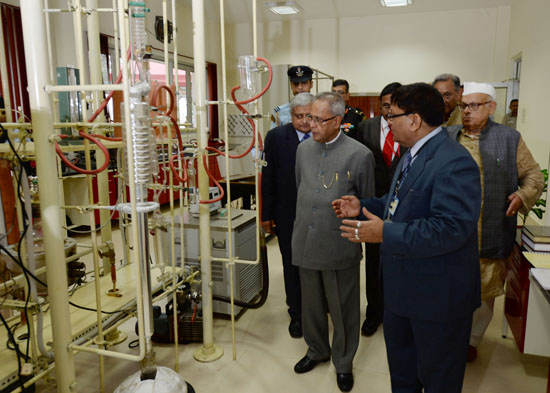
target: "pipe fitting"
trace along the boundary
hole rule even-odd
[[[61,141],[62,139],[59,135],[55,134],[51,134],[48,139],[50,143],[57,143]]]

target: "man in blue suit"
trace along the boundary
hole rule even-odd
[[[309,138],[311,129],[310,118],[310,109],[314,97],[309,93],[298,93],[290,103],[291,123],[280,126],[270,130],[266,136],[264,153],[267,164],[262,171],[262,227],[268,233],[273,233],[277,235],[283,263],[283,269],[286,300],[291,321],[289,327],[289,332],[292,338],[302,338],[302,318],[300,278],[298,267],[292,265],[292,253],[291,244],[294,221],[296,214],[296,206],[297,194],[295,173],[296,151],[299,143],[303,140]]]
[[[358,199],[347,195],[332,203],[338,217],[358,217],[343,220],[342,235],[353,242],[381,243],[381,272],[384,290],[384,332],[393,393],[461,393],[473,312],[480,304],[480,277],[478,257],[477,224],[480,212],[481,194],[479,170],[468,152],[448,136],[443,127],[444,100],[436,89],[424,82],[400,87],[392,95],[389,118],[395,140],[409,149],[399,163],[388,194],[379,198]]]

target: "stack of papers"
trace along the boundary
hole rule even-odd
[[[527,252],[523,252],[524,257],[536,268],[545,268],[550,269],[550,253]]]
[[[527,225],[523,227],[522,234],[522,243],[523,247],[529,251],[533,251],[544,252],[550,253],[550,227],[546,226],[531,225]]]
[[[532,275],[539,283],[542,287],[542,288],[546,290],[550,290],[550,269],[531,268],[530,271]]]

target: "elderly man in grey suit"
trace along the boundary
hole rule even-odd
[[[345,112],[345,101],[336,93],[322,93],[315,98],[311,108],[312,138],[298,145],[296,162],[297,206],[292,240],[293,264],[299,267],[302,292],[302,321],[303,335],[308,347],[307,353],[294,367],[296,373],[306,373],[320,363],[328,361],[331,357],[337,373],[337,383],[340,391],[350,391],[354,384],[352,370],[354,356],[358,347],[360,318],[359,269],[362,254],[360,245],[351,243],[341,237],[339,231],[340,221],[332,212],[331,201],[347,193],[359,196],[374,195],[374,159],[370,150],[351,138],[346,137],[340,130],[340,124]],[[329,342],[327,308],[332,319],[334,330],[331,350]]]

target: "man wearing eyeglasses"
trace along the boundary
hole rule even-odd
[[[303,65],[299,65],[290,67],[287,72],[290,84],[290,86],[293,96],[305,92],[309,93],[313,85],[312,77],[313,71],[310,67]],[[271,117],[271,125],[270,129],[287,124],[291,122],[290,103],[284,104],[274,108]]]
[[[394,140],[393,133],[387,120],[391,102],[391,94],[402,85],[396,81],[384,87],[380,95],[380,116],[363,120],[358,127],[355,138],[371,150],[375,160],[375,197],[381,197],[388,192],[395,170],[401,157],[407,150]],[[366,254],[365,263],[366,291],[367,304],[366,315],[360,331],[363,336],[372,336],[377,330],[383,319],[383,292],[379,273],[380,259],[380,245],[373,243],[365,243],[365,250]]]
[[[451,74],[441,74],[435,78],[432,84],[441,94],[444,100],[445,106],[444,121],[443,126],[446,127],[453,125],[461,125],[461,113],[457,105],[462,95],[462,89],[459,76]]]
[[[291,123],[277,127],[269,131],[266,136],[264,153],[267,164],[262,170],[262,228],[268,233],[277,234],[283,265],[283,272],[286,300],[291,321],[288,328],[290,336],[294,338],[302,338],[302,311],[299,269],[292,264],[292,251],[291,244],[296,205],[296,188],[295,171],[296,151],[298,146],[302,141],[306,141],[311,135],[310,112],[313,96],[309,93],[299,93],[290,101]]]
[[[468,150],[480,168],[483,197],[482,212],[478,224],[481,278],[481,307],[474,313],[471,336],[468,351],[468,361],[473,361],[477,356],[477,348],[492,318],[495,298],[504,293],[504,285],[507,273],[507,260],[513,247],[516,234],[517,211],[527,214],[541,194],[544,186],[544,178],[539,165],[534,159],[518,131],[504,125],[493,122],[490,117],[496,111],[495,90],[490,84],[470,82],[464,84],[464,92],[459,106],[461,110],[463,126],[449,127],[449,135]]]
[[[308,372],[321,363],[332,359],[337,374],[336,378],[339,389],[345,392],[352,390],[354,382],[352,370],[354,357],[358,347],[360,322],[359,270],[362,253],[360,244],[353,244],[341,237],[339,231],[340,221],[332,212],[331,201],[343,194],[362,195],[374,195],[374,160],[370,151],[355,140],[344,135],[339,127],[345,112],[345,102],[338,94],[326,92],[316,96],[311,108],[311,139],[298,145],[296,160],[296,183],[298,192],[294,227],[292,239],[292,263],[299,268],[302,293],[302,322],[304,339],[308,347],[307,353],[295,366],[294,371],[299,374]],[[329,342],[329,328],[327,310],[332,320],[333,330],[332,347]]]
[[[342,221],[342,235],[351,242],[381,243],[381,257],[384,292],[384,332],[392,389],[396,393],[461,393],[466,362],[466,346],[469,339],[473,312],[480,304],[477,238],[477,224],[481,202],[481,193],[478,167],[467,151],[451,139],[442,127],[444,106],[440,93],[428,83],[416,83],[400,87],[392,95],[390,112],[388,116],[397,142],[410,148],[397,167],[389,193],[380,198],[357,199],[351,196],[344,196],[332,202],[337,217],[354,217]]]
[[[339,94],[344,100],[346,102],[345,113],[344,117],[340,126],[341,130],[346,134],[352,137],[356,134],[358,124],[362,121],[364,117],[364,113],[358,108],[351,107],[347,104],[350,98],[349,88],[349,84],[346,80],[342,79],[336,79],[332,84],[332,92]]]

